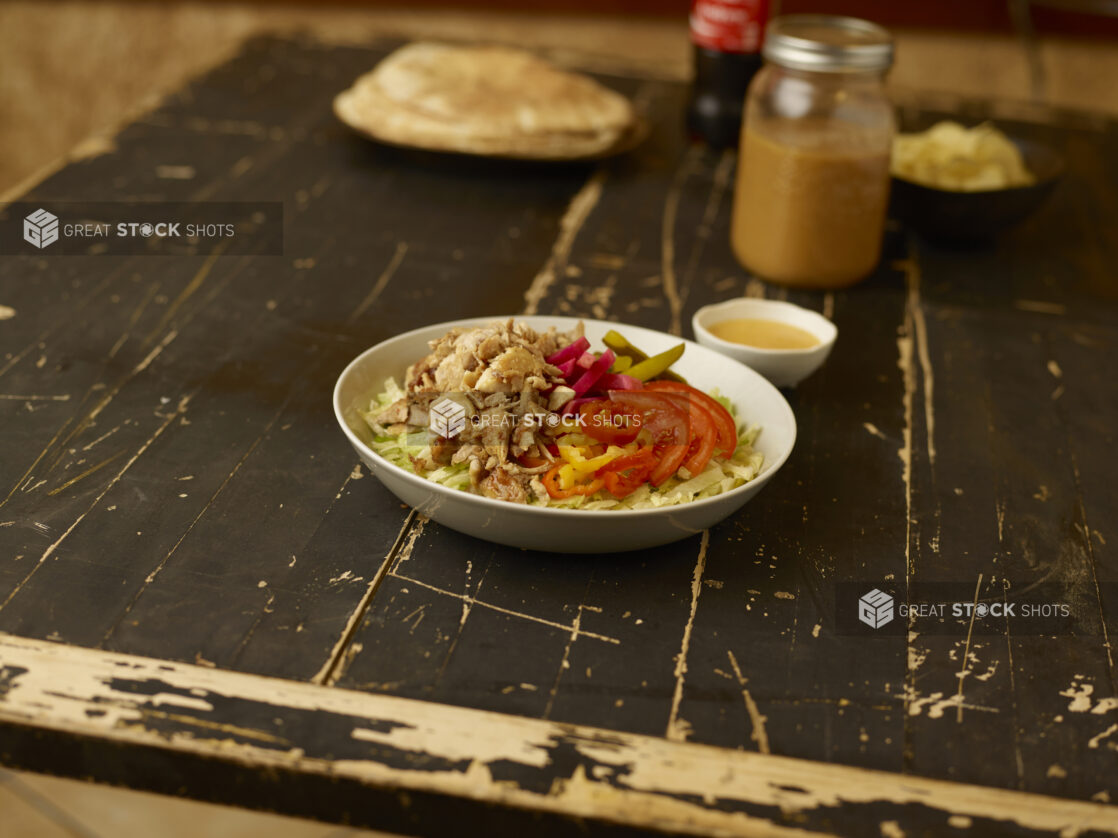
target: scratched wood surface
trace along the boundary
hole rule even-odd
[[[1118,625],[1105,585],[1116,582],[1113,456],[1118,390],[1109,362],[1118,346],[1118,126],[1106,120],[1054,113],[1013,127],[1045,137],[1067,156],[1069,173],[1041,213],[986,250],[939,249],[892,225],[880,269],[858,288],[835,294],[789,293],[751,279],[734,261],[727,242],[735,158],[689,146],[679,127],[686,89],[674,83],[604,76],[645,110],[653,132],[638,150],[605,164],[528,165],[454,159],[377,147],[349,134],[330,114],[330,99],[390,47],[346,48],[263,38],[123,131],[106,154],[70,165],[36,187],[25,200],[284,200],[285,256],[5,257],[0,263],[0,302],[16,312],[0,324],[0,630],[27,638],[689,742],[1085,800],[1118,799],[1118,688],[1110,639]],[[330,391],[341,367],[367,346],[406,329],[460,317],[519,312],[576,314],[690,334],[689,317],[700,305],[744,293],[792,300],[834,318],[841,336],[828,365],[788,395],[800,427],[798,447],[777,480],[738,514],[703,535],[642,554],[583,556],[530,554],[458,535],[404,508],[360,467],[330,415]],[[842,636],[834,632],[834,584],[849,580],[977,580],[1056,582],[1079,616],[1075,636]],[[97,775],[94,758],[85,763],[35,767]],[[809,825],[842,829],[842,818]]]

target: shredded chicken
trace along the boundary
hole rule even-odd
[[[481,481],[481,488],[486,495],[499,499],[523,503],[527,502],[528,496],[526,487],[530,482],[530,478],[517,473],[515,464],[507,463],[493,470]]]
[[[558,369],[546,363],[545,358],[582,334],[562,335],[553,330],[541,334],[522,323],[516,323],[511,319],[506,322],[496,322],[487,326],[468,329],[454,328],[442,337],[430,343],[431,352],[408,370],[407,387],[408,392],[436,391],[440,392],[478,390],[488,393],[517,391],[527,385],[542,389],[548,387],[548,375],[558,379]]]
[[[544,443],[549,429],[538,420],[560,408],[575,394],[565,384],[558,368],[546,362],[547,357],[582,335],[582,326],[565,335],[552,329],[542,333],[512,319],[470,329],[456,328],[429,344],[431,352],[407,370],[406,397],[383,409],[377,420],[426,427],[432,403],[450,393],[463,393],[470,407],[464,429],[451,440],[435,439],[430,449],[436,463],[468,463],[472,488],[485,496],[522,503],[544,490],[537,476],[549,466],[524,467],[516,460],[525,455],[553,460]]]

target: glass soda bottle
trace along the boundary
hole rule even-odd
[[[690,34],[694,57],[694,79],[687,111],[687,125],[690,135],[716,148],[734,147],[738,144],[742,121],[744,99],[750,81],[762,65],[761,52],[763,36],[769,13],[769,0],[692,0],[690,19]]]

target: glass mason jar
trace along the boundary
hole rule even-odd
[[[765,63],[748,90],[735,190],[731,237],[736,256],[745,267],[763,279],[789,286],[817,288],[844,288],[868,276],[879,260],[889,189],[889,164],[894,126],[893,111],[884,89],[884,77],[892,62],[893,42],[888,32],[876,24],[852,18],[820,15],[795,15],[775,18],[767,29],[763,52]]]

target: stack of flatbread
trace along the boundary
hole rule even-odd
[[[636,127],[636,116],[628,99],[581,74],[564,71],[525,51],[499,46],[458,46],[418,41],[396,50],[334,99],[335,114],[354,129],[385,142],[434,150],[495,156],[543,159],[570,159],[601,155],[621,145]]]

